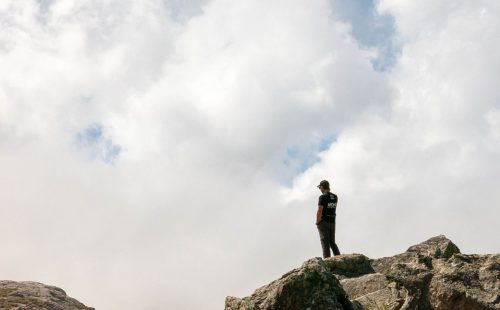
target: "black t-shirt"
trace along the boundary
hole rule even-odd
[[[334,193],[329,192],[321,195],[319,197],[318,205],[322,205],[323,206],[321,219],[325,221],[330,223],[335,222],[336,212],[336,210],[338,198]]]

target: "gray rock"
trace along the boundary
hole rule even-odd
[[[383,281],[379,276],[377,284],[369,284],[367,279],[359,278],[360,285],[354,290],[351,283],[347,283],[344,287],[348,294],[355,293],[354,298],[366,309],[391,309],[396,310],[405,309],[466,310],[493,309],[500,309],[500,255],[463,255],[455,244],[444,236],[440,235],[408,248],[406,252],[390,257],[386,257],[370,261],[376,273],[386,276],[387,286],[376,291],[373,289],[383,285]]]
[[[57,287],[51,286],[36,282],[28,281],[19,282],[6,280],[0,280],[0,309],[19,310],[91,310],[95,309],[86,306],[75,299],[66,295],[65,291]]]
[[[256,290],[251,296],[241,299],[234,297],[226,297],[226,310],[299,309],[355,309],[414,310],[500,310],[500,254],[467,255],[461,254],[459,248],[442,234],[408,248],[405,252],[394,256],[375,259],[370,259],[361,254],[346,254],[325,259],[315,258],[307,261],[299,268],[293,270],[267,285]]]
[[[317,257],[304,262],[302,266],[292,270],[281,277],[267,285],[260,287],[250,296],[240,299],[235,297],[227,296],[225,302],[225,310],[272,310],[276,309],[299,310],[317,310],[328,309],[335,310],[345,309],[342,303],[349,303],[346,295],[339,282],[336,278],[330,271],[326,263],[321,258]]]
[[[500,254],[492,255],[473,255],[455,254],[448,262],[438,261],[434,264],[436,271],[429,285],[429,300],[432,307],[437,310],[451,309],[462,310],[493,309],[500,309]]]
[[[385,275],[378,273],[371,273],[373,274],[368,274],[358,277],[344,279],[339,281],[349,297],[354,299],[370,293],[375,292],[379,290],[384,289],[389,285],[389,281],[387,279]]]
[[[332,273],[339,279],[355,277],[375,272],[371,265],[369,258],[364,255],[360,254],[344,254],[327,258],[324,260],[327,266]]]

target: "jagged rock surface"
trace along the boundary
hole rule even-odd
[[[0,280],[0,309],[17,310],[93,310],[95,309],[86,306],[75,299],[66,295],[65,291],[58,287],[46,285],[41,283],[29,281],[15,282],[17,281]]]
[[[390,257],[370,259],[361,254],[346,254],[325,259],[317,258],[308,260],[299,268],[295,269],[269,284],[258,289],[250,296],[243,299],[227,296],[225,310],[248,310],[301,309],[318,310],[329,309],[426,310],[479,310],[500,309],[500,254],[469,255],[460,253],[459,248],[451,241],[441,234],[409,248],[406,252]]]
[[[291,271],[285,274],[280,278],[268,284],[257,289],[251,296],[241,299],[229,296],[226,299],[225,305],[226,309],[251,310],[259,310],[282,309],[295,310],[318,309],[325,309],[340,310],[344,309],[342,303],[349,302],[345,293],[338,280],[330,270],[327,264],[321,258],[317,257],[304,262],[302,266]]]

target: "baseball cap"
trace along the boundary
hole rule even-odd
[[[322,186],[326,188],[329,188],[329,182],[327,180],[323,180],[318,184],[320,185],[317,185],[318,188]]]

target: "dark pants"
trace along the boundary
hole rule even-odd
[[[323,220],[318,224],[316,225],[318,229],[320,237],[322,248],[323,254],[323,258],[330,257],[330,246],[332,249],[334,255],[340,255],[339,250],[335,242],[335,223],[329,223]]]

